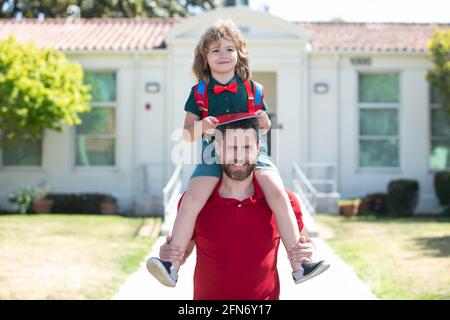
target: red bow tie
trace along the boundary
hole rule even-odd
[[[237,93],[237,82],[233,82],[233,83],[224,86],[215,84],[214,87],[214,94],[219,94],[225,91],[228,91],[233,93]]]

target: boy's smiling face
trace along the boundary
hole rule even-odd
[[[225,74],[234,73],[235,67],[237,63],[238,56],[237,52],[236,47],[233,41],[224,38],[213,42],[209,45],[207,57],[207,61],[213,75],[216,74]]]

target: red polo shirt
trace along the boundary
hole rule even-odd
[[[280,237],[277,230],[275,217],[265,199],[262,191],[255,178],[253,178],[254,194],[248,198],[241,201],[230,198],[222,198],[218,192],[221,182],[217,186],[197,218],[193,238],[196,245],[197,258],[194,276],[194,300],[225,300],[229,299],[244,300],[278,300],[280,289],[277,268],[277,253],[280,241]],[[303,230],[303,225],[300,206],[298,198],[286,188],[297,219],[299,230]]]

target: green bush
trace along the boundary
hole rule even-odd
[[[449,206],[450,204],[450,171],[444,171],[440,172],[437,172],[434,177],[434,186],[436,195],[439,201],[442,206]]]
[[[64,53],[48,48],[39,48],[31,42],[25,43],[17,41],[12,36],[0,41],[0,119],[1,125],[0,144],[13,146],[17,141],[38,140],[43,136],[45,129],[53,129],[61,132],[66,125],[76,125],[81,123],[80,113],[90,111],[90,86],[83,83],[84,72],[80,64],[69,60]]]
[[[388,213],[394,215],[412,215],[418,203],[419,195],[419,184],[417,181],[413,180],[400,179],[391,181],[388,185],[387,200]]]
[[[375,193],[367,194],[363,199],[363,203],[367,203],[367,212],[372,213],[374,213],[380,215],[386,215],[388,210],[387,209],[387,197],[386,193],[385,193],[377,192],[379,193]],[[364,213],[366,212],[364,209]]]
[[[106,194],[102,199],[102,201],[106,202],[111,203],[117,204],[117,198],[110,194]]]
[[[29,213],[31,208],[33,199],[35,195],[35,188],[33,187],[25,187],[25,188],[17,190],[16,192],[13,192],[8,195],[8,199],[10,203],[17,205],[17,207],[20,213],[23,214]]]
[[[432,87],[441,93],[443,99],[442,104],[443,110],[450,114],[450,65],[449,61],[450,43],[450,29],[435,30],[428,44],[429,54],[432,64],[432,68],[427,73],[427,77]]]
[[[441,213],[441,215],[445,216],[446,217],[450,217],[450,206],[446,207]]]
[[[92,214],[96,214],[100,213],[100,203],[111,196],[107,194],[95,193],[67,194],[61,193],[49,193],[47,197],[48,198],[54,201],[52,212],[59,213],[75,213]]]

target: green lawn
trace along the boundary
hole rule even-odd
[[[420,217],[400,218],[377,218],[373,216],[366,216],[350,218],[334,215],[317,215],[317,220],[321,237],[335,250],[337,254],[353,268],[360,278],[368,284],[376,295],[382,299],[450,299],[450,219],[442,217],[434,218]]]
[[[126,279],[128,275],[134,271],[151,248],[155,238],[138,236],[137,232],[143,223],[147,223],[151,220],[140,218],[126,218],[118,216],[83,215],[0,215],[0,299],[109,299]]]

